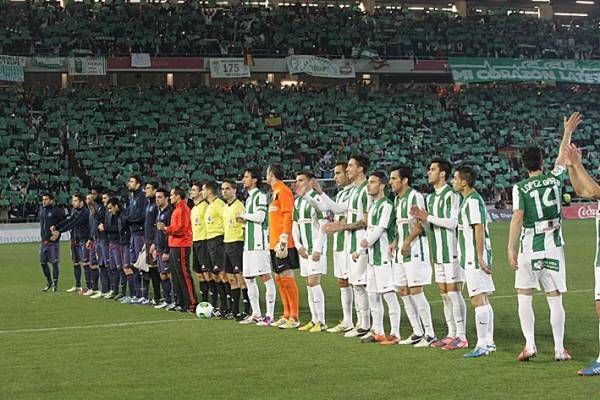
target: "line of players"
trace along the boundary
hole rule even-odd
[[[237,200],[234,182],[226,181],[221,185],[223,200],[218,198],[216,184],[193,185],[190,193],[194,205],[188,219],[191,237],[174,244],[180,257],[165,249],[186,225],[174,227],[164,211],[171,207],[166,200],[166,192],[151,184],[146,185],[146,226],[156,226],[156,240],[135,241],[136,228],[118,238],[120,253],[130,244],[130,255],[138,255],[144,241],[148,249],[147,264],[156,259],[166,299],[156,307],[192,311],[197,302],[187,261],[191,247],[202,300],[212,302],[217,316],[240,319],[242,323],[319,332],[325,330],[368,342],[412,344],[418,347],[439,347],[449,350],[468,348],[465,329],[466,306],[461,292],[464,282],[475,310],[477,345],[465,357],[479,357],[495,351],[493,336],[494,313],[487,297],[493,292],[491,247],[484,201],[475,190],[476,174],[472,168],[463,165],[454,171],[451,188],[447,183],[451,170],[450,163],[440,159],[432,160],[427,178],[435,190],[426,199],[411,187],[411,170],[402,166],[391,168],[389,186],[396,195],[393,202],[384,195],[389,178],[379,170],[367,176],[370,161],[361,154],[335,166],[335,180],[339,190],[334,200],[325,195],[311,173],[303,171],[296,175],[296,199],[282,181],[282,169],[272,164],[267,171],[267,182],[273,190],[268,210],[266,195],[259,191],[261,171],[250,169],[245,172],[243,182],[248,195],[245,207]],[[572,357],[564,347],[564,311],[561,294],[567,291],[560,215],[562,180],[565,174],[565,158],[571,135],[582,119],[576,112],[565,123],[565,132],[556,165],[550,173],[543,173],[543,152],[538,148],[526,148],[521,157],[530,177],[514,186],[514,210],[509,243],[509,260],[515,270],[521,326],[527,344],[517,358],[521,361],[529,360],[537,354],[534,339],[532,297],[534,289],[544,288],[549,304],[556,360],[568,360]],[[327,272],[326,251],[326,233],[333,234],[334,273],[339,282],[343,321],[328,330],[325,321],[325,298],[319,279]],[[76,215],[55,226],[42,218],[42,235],[49,225],[51,238],[56,240],[58,232],[72,229],[80,244],[88,288],[83,293],[98,297],[96,268],[92,265],[93,241],[83,245],[76,221],[84,218]],[[121,301],[144,304],[148,301],[148,281],[155,283],[156,274],[137,273],[134,261],[122,258],[121,265],[114,261],[121,276],[120,296],[124,295],[124,279],[132,293]],[[422,288],[431,283],[430,245],[435,279],[442,298],[448,331],[444,339],[436,339],[429,305]],[[298,317],[298,292],[293,272],[297,268],[305,279],[312,320],[300,327]],[[139,197],[141,180],[133,176],[128,183],[133,195],[123,217],[133,227],[137,226],[132,215]],[[400,294],[413,334],[403,341],[399,336],[400,308],[395,292]],[[271,268],[274,272],[284,310],[283,317],[274,322],[275,286],[271,277]],[[265,282],[267,311],[265,316],[261,312],[256,277]],[[185,209],[185,192],[174,188],[169,195],[176,208]],[[114,297],[118,289],[111,278],[119,275],[108,264],[110,273],[101,281],[113,284],[105,297]],[[116,216],[121,208],[118,201],[105,195],[109,215]],[[176,305],[167,295],[167,280],[178,275],[175,293]],[[386,336],[383,330],[383,299],[387,303],[391,332]],[[103,233],[116,232],[108,221],[98,223],[97,243]],[[74,210],[83,208],[81,196],[73,196]],[[108,249],[109,260],[118,258],[110,239]],[[150,211],[155,191],[157,209],[155,216]],[[43,259],[42,266],[52,288],[49,270]],[[239,312],[240,292],[243,293],[244,313]],[[335,222],[328,222],[326,212],[335,214]],[[93,197],[91,193],[86,201],[92,210]],[[267,210],[269,218],[269,241],[266,232]],[[356,308],[357,324],[353,323],[353,304]],[[98,222],[98,209],[89,213]]]

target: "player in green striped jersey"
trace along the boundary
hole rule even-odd
[[[245,223],[245,228],[243,260],[243,274],[248,290],[248,294],[253,314],[240,323],[247,324],[255,323],[260,326],[269,326],[273,321],[276,296],[276,287],[271,275],[269,247],[267,236],[267,195],[258,189],[262,182],[260,170],[256,168],[248,168],[244,173],[242,180],[244,187],[248,194],[245,205],[245,213],[239,216],[240,221]],[[266,315],[262,317],[259,299],[259,290],[256,280],[257,276],[263,281],[266,287],[265,299],[266,307]]]
[[[567,166],[571,183],[577,195],[586,198],[598,200],[595,223],[596,223],[596,253],[594,263],[595,287],[595,309],[599,324],[599,333],[600,331],[600,187],[587,172],[582,163],[580,152],[574,144],[569,144],[565,150],[565,159]],[[597,359],[592,362],[587,368],[577,371],[579,375],[588,376],[596,376],[600,375],[600,353]],[[570,136],[563,141],[570,142]]]
[[[346,333],[354,328],[352,312],[353,304],[353,292],[348,280],[349,274],[348,263],[348,259],[345,247],[346,239],[348,233],[343,231],[333,233],[333,255],[334,275],[336,278],[340,289],[340,293],[343,317],[341,322],[337,325],[327,330],[330,333]],[[335,205],[347,204],[352,185],[346,173],[348,163],[344,161],[338,161],[335,166],[334,171],[334,178],[338,191],[335,197]],[[323,193],[317,180],[312,180],[310,187],[304,189],[304,198],[311,204],[323,212],[329,211],[320,200]],[[333,213],[333,217],[335,222],[343,223],[346,219],[347,210],[340,213]],[[320,195],[315,197],[305,195],[312,188]]]
[[[566,293],[566,270],[563,246],[561,205],[563,182],[565,177],[564,154],[572,133],[581,121],[576,114],[564,122],[565,133],[559,149],[559,155],[552,170],[544,173],[543,149],[534,146],[525,148],[522,153],[522,162],[528,172],[528,178],[514,185],[513,190],[513,215],[511,220],[508,247],[508,255],[509,263],[515,271],[515,286],[518,295],[519,317],[522,331],[526,341],[525,347],[518,356],[518,361],[527,361],[537,354],[534,325],[535,319],[532,302],[534,289],[544,288],[550,310],[550,320],[554,339],[555,357],[557,361],[571,360],[571,356],[564,347],[564,335],[565,313],[562,301],[562,293]],[[517,256],[517,245],[520,243]]]
[[[466,304],[462,295],[462,284],[465,280],[464,272],[458,263],[457,252],[456,230],[458,222],[458,212],[460,205],[460,198],[447,183],[451,173],[451,165],[447,160],[439,159],[433,159],[428,170],[428,182],[434,187],[434,192],[427,196],[427,211],[413,207],[411,213],[414,217],[427,224],[432,252],[433,264],[435,272],[435,279],[443,302],[445,319],[448,327],[448,332],[446,337],[430,344],[434,347],[442,347],[448,350],[454,350],[466,346]]]
[[[395,275],[394,283],[402,299],[413,332],[411,336],[399,343],[415,345],[422,342],[425,347],[435,338],[431,315],[431,309],[422,287],[431,283],[432,270],[429,258],[429,245],[423,225],[409,213],[413,205],[425,210],[425,202],[422,194],[411,187],[411,171],[408,167],[398,166],[392,168],[390,175],[390,187],[396,195],[394,202],[394,209],[396,221],[396,237],[389,248]],[[430,339],[423,340],[426,334]]]
[[[474,350],[464,355],[464,357],[470,358],[488,355],[496,349],[493,339],[494,313],[487,297],[496,290],[492,278],[492,249],[488,226],[489,220],[484,200],[474,188],[476,177],[475,171],[470,166],[459,166],[454,173],[453,184],[453,189],[462,196],[463,200],[458,215],[458,250],[460,267],[465,270],[467,288],[475,313],[475,321],[478,340]]]
[[[351,330],[346,332],[344,336],[349,338],[364,336],[370,332],[370,317],[366,285],[367,255],[361,254],[357,260],[353,260],[352,255],[358,248],[358,243],[366,236],[367,214],[372,201],[367,192],[367,182],[366,173],[370,165],[369,159],[359,153],[350,157],[346,171],[348,178],[353,184],[348,195],[348,200],[344,203],[337,203],[324,194],[316,184],[315,189],[319,194],[317,206],[321,211],[331,211],[337,214],[346,213],[346,220],[331,222],[325,225],[325,232],[330,233],[345,232],[345,250],[348,262],[348,281],[352,285],[357,315],[357,325]]]
[[[326,255],[327,249],[327,237],[323,228],[327,221],[324,213],[303,198],[304,188],[308,187],[315,178],[311,172],[301,171],[296,174],[296,190],[299,195],[294,201],[292,234],[296,248],[300,257],[300,272],[306,283],[309,307],[311,314],[311,320],[297,330],[302,331],[308,331],[312,333],[320,332],[327,329],[325,318],[325,298],[321,283],[321,276],[327,273],[327,259]],[[313,198],[317,196],[317,191],[309,190],[305,195]]]
[[[373,201],[368,213],[367,235],[359,242],[359,248],[353,252],[352,257],[355,261],[363,254],[368,254],[367,281],[367,289],[372,320],[372,331],[361,338],[361,342],[378,342],[385,345],[398,344],[400,339],[400,306],[396,295],[394,281],[394,272],[389,254],[390,239],[393,235],[394,226],[393,203],[385,196],[385,187],[387,183],[387,178],[385,173],[381,171],[376,171],[369,176],[367,190]],[[383,324],[384,310],[382,299],[387,303],[390,322],[390,335],[386,337]]]

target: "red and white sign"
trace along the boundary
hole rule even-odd
[[[562,208],[563,217],[566,219],[591,219],[596,217],[597,209],[596,203],[582,203],[580,204],[576,204]]]

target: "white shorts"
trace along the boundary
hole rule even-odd
[[[368,254],[361,254],[358,258],[356,262],[352,260],[352,254],[347,254],[347,260],[349,272],[349,283],[352,285],[367,285],[367,276]]]
[[[310,254],[308,258],[304,258],[299,255],[300,265],[300,273],[302,277],[307,277],[311,275],[319,275],[317,274],[325,275],[327,272],[327,260],[326,255],[322,255],[318,262],[313,261]]]
[[[457,262],[452,262],[454,263],[434,264],[435,274],[435,283],[452,283],[465,282],[466,279],[464,271]]]
[[[420,262],[412,261],[414,262],[393,263],[394,279],[394,285],[397,287],[412,287],[423,286],[431,284],[432,271],[431,264],[424,262]]]
[[[249,251],[243,251],[243,271],[242,273],[243,277],[248,278],[256,277],[262,275],[271,273],[270,256],[269,251],[261,250],[253,250]]]
[[[379,266],[367,265],[367,280],[366,291],[372,293],[380,293],[395,292],[396,288],[394,284],[394,271],[390,262],[386,262]]]
[[[348,257],[346,252],[333,252],[334,276],[339,279],[349,279]]]
[[[490,294],[495,291],[495,287],[493,282],[492,275],[486,273],[480,269],[472,269],[470,268],[465,270],[467,289],[469,297],[484,294]]]
[[[518,268],[515,275],[515,289],[534,289],[541,290],[542,286],[545,293],[556,291],[563,293],[567,292],[566,279],[566,268],[563,248],[559,247],[545,251],[528,253],[523,253],[518,255]]]
[[[594,268],[595,274],[595,299],[596,301],[600,301],[600,267],[596,267]]]

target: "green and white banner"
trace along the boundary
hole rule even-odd
[[[250,77],[251,74],[249,66],[244,64],[244,58],[211,58],[209,62],[210,72],[211,78],[237,78]]]
[[[568,60],[545,59],[533,60],[498,58],[466,58],[450,57],[448,60],[454,81],[463,83],[496,82],[504,81],[508,82],[529,81],[557,81],[587,84],[600,84],[600,61]]]
[[[0,81],[24,82],[24,68],[19,65],[10,65],[0,64]]]
[[[39,68],[51,70],[62,70],[64,67],[64,61],[65,61],[64,57],[32,57],[31,62],[31,66],[35,68]]]
[[[74,57],[69,59],[68,68],[68,73],[71,75],[106,75],[106,69],[107,65],[105,57]]]
[[[336,78],[351,79],[356,77],[356,73],[354,63],[352,60],[341,59],[337,60],[331,60],[324,58],[314,56],[302,55],[294,55],[286,58],[287,67],[290,74],[304,73],[315,77]]]

